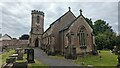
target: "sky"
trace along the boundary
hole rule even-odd
[[[99,19],[105,20],[111,26],[114,31],[114,32],[118,33],[118,2],[102,2],[104,1],[96,2],[73,2],[75,1],[67,2],[62,2],[64,1],[56,2],[53,1],[51,2],[44,0],[47,2],[39,1],[14,1],[16,2],[8,1],[4,1],[0,2],[0,26],[2,30],[1,32],[3,35],[6,34],[10,35],[13,38],[18,38],[22,35],[25,34],[29,34],[31,27],[31,10],[39,10],[44,12],[45,13],[44,22],[44,30],[46,30],[52,22],[53,22],[61,16],[68,11],[68,7],[71,7],[71,11],[73,12],[76,17],[80,14],[79,10],[82,9],[84,17],[91,18],[93,22],[94,22]]]

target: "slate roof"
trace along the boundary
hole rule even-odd
[[[43,34],[48,31],[51,27],[51,25],[53,25],[54,24],[66,15],[70,12],[75,16],[71,11],[70,9],[69,11],[64,14],[56,20],[51,24],[50,23],[50,27],[46,30]]]
[[[11,40],[13,38],[7,34],[6,34],[4,35],[0,38],[0,40]]]
[[[88,23],[85,17],[81,14],[82,15],[80,15],[74,20],[69,24],[60,30],[59,32],[61,32],[65,30],[69,29],[70,26],[81,16],[84,18],[87,23]],[[91,26],[90,25],[90,27],[91,27]]]

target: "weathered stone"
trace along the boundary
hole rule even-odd
[[[16,60],[16,58],[12,57],[10,57],[6,59],[6,63],[14,63]]]
[[[17,60],[23,60],[23,53],[20,51],[19,50]]]
[[[97,50],[93,50],[92,53],[92,55],[98,55],[98,54]]]
[[[27,54],[28,50],[29,49],[24,49],[24,54]]]
[[[27,63],[25,62],[18,62],[14,63],[12,68],[27,68]]]

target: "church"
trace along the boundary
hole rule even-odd
[[[31,16],[32,16],[31,19],[32,19],[30,35],[29,42],[29,46],[32,47],[39,47],[44,50],[47,54],[60,54],[66,56],[64,55],[70,54],[75,55],[79,55],[83,53],[89,53],[93,51],[94,49],[95,51],[95,41],[93,33],[93,30],[86,20],[86,19],[83,14],[81,9],[80,8],[80,13],[78,17],[75,16],[71,10],[70,6],[69,9],[67,12],[57,19],[51,24],[50,25],[48,29],[44,31],[44,13],[43,11],[33,10],[32,9]]]

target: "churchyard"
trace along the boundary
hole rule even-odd
[[[116,66],[117,64],[117,55],[113,54],[115,53],[110,53],[110,51],[108,50],[101,50],[98,56],[89,55],[89,56],[82,57],[78,57],[78,59],[74,61],[76,62],[74,63],[81,64],[82,64],[83,61],[83,65],[86,66]],[[101,55],[101,59],[100,57]]]
[[[24,53],[20,56],[18,54],[18,57],[14,60],[10,60],[10,57],[14,57],[16,53],[16,51],[12,49],[10,49],[6,51],[1,54],[0,55],[1,60],[0,61],[3,61],[1,62],[0,63],[0,67],[3,67],[6,63],[7,65],[7,63],[11,65],[12,67],[11,61],[14,61],[12,63],[16,63],[20,64],[18,63],[22,64],[20,63],[26,64],[27,62],[27,68],[36,68],[40,66],[44,66],[42,67],[47,68],[47,65],[43,64],[39,61],[35,59],[34,58],[34,62],[28,62],[27,59],[27,55],[28,54]],[[9,63],[9,62],[10,62],[11,63]],[[13,68],[14,68],[14,67],[13,66]],[[15,66],[15,68],[16,68],[16,67]],[[23,66],[23,68],[24,68],[24,67]]]
[[[77,60],[71,60],[70,58],[70,61],[75,63],[79,65],[86,66],[95,67],[99,67],[103,66],[108,67],[116,68],[116,67],[118,63],[117,57],[119,56],[115,55],[115,53],[111,53],[111,51],[109,50],[98,50],[98,53],[100,51],[99,55],[96,56],[92,55],[87,55],[83,57],[77,57]],[[48,57],[59,59],[64,59],[64,57],[60,55],[56,55],[58,56],[50,56]],[[100,57],[101,55],[101,59]],[[68,60],[69,60],[69,59],[68,58]]]
[[[109,50],[98,50],[98,55],[87,55],[87,54],[82,57],[78,56],[76,60],[68,59],[66,59],[63,57],[65,56],[58,55],[52,56],[48,56],[48,57],[56,59],[59,59],[63,60],[64,59],[68,61],[69,61],[81,66],[87,66],[91,67],[96,68],[103,66],[107,67],[105,66],[112,68],[116,68],[116,67],[118,63],[117,58],[119,56],[114,54],[116,53],[113,53]],[[9,50],[8,50],[0,55],[2,58],[2,62],[0,62],[1,66],[0,64],[0,67],[8,61],[6,59],[14,54],[15,54],[16,51],[11,49]],[[35,63],[28,63],[27,66],[29,68],[38,68],[39,66],[43,66],[41,67],[43,68],[43,67],[46,68],[49,66],[45,64],[44,64],[40,61],[36,59],[34,59]],[[27,59],[27,54],[25,53],[22,58],[19,57],[20,60],[18,60],[17,61],[18,57],[15,62],[19,63],[22,62],[26,62],[27,61],[26,57]]]

